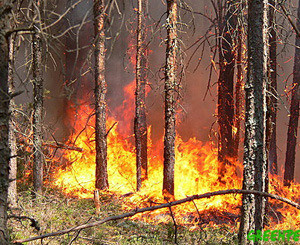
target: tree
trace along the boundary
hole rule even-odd
[[[8,205],[7,200],[8,196],[9,174],[9,162],[10,158],[9,139],[9,126],[10,116],[9,111],[10,97],[8,89],[8,45],[6,36],[8,28],[8,21],[11,10],[10,1],[0,1],[0,201],[0,230],[1,228],[0,237],[0,244],[4,245],[9,244],[8,240],[7,221],[7,209]]]
[[[269,154],[268,154],[270,169],[271,174],[278,174],[277,157],[277,149],[276,142],[277,142],[276,138],[277,132],[276,128],[277,122],[277,98],[276,100],[277,94],[277,35],[275,29],[275,0],[270,0],[269,17],[269,24],[271,28],[269,40],[270,50],[269,49],[270,57],[270,66],[269,64],[270,72],[269,76],[271,81],[268,84],[268,90],[267,103],[268,107],[267,116],[268,128],[267,132],[268,138],[267,137],[268,148]]]
[[[95,113],[96,119],[95,123],[96,133],[95,137],[96,143],[96,180],[95,187],[102,190],[109,187],[108,181],[107,166],[107,147],[106,124],[106,99],[107,85],[105,79],[105,34],[104,30],[105,18],[105,5],[104,0],[94,0],[93,10],[94,14],[94,22],[95,44],[95,48],[94,52],[95,58]]]
[[[164,89],[165,97],[165,124],[164,147],[164,160],[163,183],[163,193],[165,197],[170,196],[174,196],[174,177],[175,155],[175,139],[176,135],[175,126],[175,121],[176,107],[175,109],[176,101],[176,87],[177,55],[178,51],[177,28],[177,0],[167,0],[167,21],[166,25],[167,31],[167,38],[165,74],[165,85]]]
[[[248,3],[248,67],[247,80],[245,86],[245,99],[246,103],[245,112],[245,127],[244,158],[243,189],[261,191],[266,191],[267,164],[266,153],[266,91],[267,77],[268,48],[267,29],[268,25],[267,14],[267,0],[262,1],[250,0]],[[265,197],[255,197],[252,195],[243,195],[241,220],[239,234],[239,240],[242,245],[251,242],[247,240],[247,235],[250,230],[262,230],[264,222],[265,201]]]
[[[218,27],[219,33],[218,31],[219,40],[218,47],[220,72],[218,82],[218,124],[219,128],[218,151],[218,160],[221,164],[220,171],[220,175],[221,181],[226,169],[226,165],[231,163],[229,159],[234,156],[234,140],[233,136],[234,114],[234,95],[233,90],[234,86],[234,77],[235,57],[233,40],[232,35],[232,29],[235,29],[236,23],[234,12],[234,1],[230,0],[225,2],[225,8],[221,1],[218,1],[218,21],[219,19]],[[224,8],[226,12],[223,17]]]
[[[293,81],[291,95],[290,115],[289,119],[287,139],[287,146],[285,163],[284,182],[285,185],[289,185],[294,179],[295,163],[295,159],[297,140],[297,136],[299,116],[299,110],[300,88],[299,89],[300,80],[300,36],[296,34],[295,45],[295,52],[293,72]],[[297,22],[296,24],[297,30],[300,30],[300,0],[299,2],[297,16]]]
[[[136,66],[136,99],[135,101],[136,107],[134,123],[134,129],[136,148],[136,157],[137,179],[137,190],[140,190],[142,183],[147,177],[147,131],[146,112],[145,93],[145,89],[147,78],[147,53],[148,53],[146,45],[146,34],[145,15],[147,6],[147,0],[138,0],[138,9],[137,13],[138,17],[137,32],[137,43]]]
[[[9,126],[9,140],[10,156],[9,169],[10,167],[9,174],[9,179],[10,179],[8,191],[8,202],[11,207],[15,207],[17,204],[17,180],[16,182],[17,174],[17,145],[15,132],[14,117],[15,103],[13,98],[10,99],[9,108],[10,117]],[[9,63],[8,70],[8,90],[10,94],[13,94],[15,91],[13,76],[14,54],[15,56],[14,50],[15,44],[16,34],[12,34],[8,37],[9,43],[9,58],[8,65]]]
[[[33,177],[34,193],[42,193],[43,181],[43,174],[44,156],[42,151],[43,131],[43,108],[44,96],[42,62],[42,39],[41,35],[38,30],[41,30],[41,19],[37,18],[34,22],[34,33],[32,36],[32,65],[33,87],[33,134],[34,152],[33,173]],[[39,0],[35,0],[32,4],[33,4],[33,12],[36,16],[34,17],[40,16],[41,4],[42,4]]]

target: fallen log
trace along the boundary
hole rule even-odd
[[[21,244],[25,242],[28,242],[49,237],[57,236],[84,229],[100,225],[109,221],[121,219],[131,217],[139,213],[165,208],[169,208],[176,205],[182,204],[186,202],[190,202],[194,200],[213,197],[214,196],[232,194],[251,194],[258,195],[281,201],[290,205],[300,210],[300,204],[299,204],[288,199],[280,196],[263,192],[252,190],[231,189],[227,190],[223,190],[190,196],[186,198],[171,202],[162,204],[160,205],[142,208],[137,208],[130,212],[119,215],[107,217],[99,221],[89,223],[77,226],[71,228],[50,233],[30,238],[13,241],[13,243],[17,244]]]

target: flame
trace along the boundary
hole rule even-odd
[[[132,193],[124,200],[123,209],[129,210],[135,207],[142,207],[164,202],[162,194],[163,166],[163,138],[154,144],[151,140],[151,126],[148,127],[148,152],[149,156],[148,163],[148,179],[144,182],[140,191],[136,192],[136,182],[135,149],[131,138],[119,132],[120,125],[116,124],[108,134],[108,179],[111,192],[121,195]],[[242,165],[238,162],[226,169],[225,178],[222,183],[218,181],[219,173],[218,174],[219,164],[217,160],[217,147],[211,142],[204,143],[194,138],[185,141],[178,135],[176,139],[175,189],[175,199],[180,199],[190,195],[235,188],[241,188],[242,184],[241,176]],[[95,153],[94,130],[94,117],[89,117],[94,112],[88,105],[81,105],[78,111],[77,121],[74,129],[74,133],[70,138],[70,142],[75,142],[76,146],[82,148],[84,152],[67,151],[64,156],[70,164],[66,167],[58,169],[54,176],[54,185],[60,188],[64,193],[81,198],[93,198],[95,178]],[[218,196],[208,199],[197,200],[193,203],[187,203],[173,208],[174,212],[180,214],[178,222],[193,223],[197,220],[196,210],[201,213],[209,212],[216,213],[220,217],[228,212],[237,216],[240,214],[241,196]],[[270,201],[270,222],[269,226],[273,229],[295,229],[300,226],[300,214],[298,210],[287,205],[276,201]],[[292,200],[300,196],[300,184],[293,184],[289,187],[283,187],[283,181],[277,176],[270,176],[270,183],[269,187],[270,193],[274,193]],[[171,217],[164,215],[169,210],[159,210],[146,214],[139,214],[135,218],[160,222],[169,221]],[[106,122],[109,129],[116,121],[111,115]],[[193,218],[187,218],[194,214]],[[208,222],[213,225],[214,221]]]
[[[129,210],[136,207],[142,207],[165,202],[162,195],[163,173],[163,138],[154,143],[151,139],[151,126],[148,127],[148,179],[144,181],[140,191],[136,193],[136,159],[134,143],[132,132],[132,123],[134,115],[134,98],[135,80],[124,88],[125,100],[121,106],[115,110],[117,116],[109,115],[107,121],[107,129],[111,129],[107,137],[108,149],[107,155],[108,165],[108,178],[110,191],[124,198],[123,205],[123,210]],[[195,138],[185,141],[177,133],[176,142],[175,189],[175,199],[185,198],[186,196],[221,190],[242,188],[242,164],[236,160],[230,159],[233,164],[227,166],[222,182],[219,181],[219,164],[217,154],[217,147],[211,142],[202,142]],[[61,189],[64,193],[81,198],[92,198],[95,187],[95,153],[94,130],[95,120],[92,108],[83,102],[77,111],[72,110],[68,113],[76,119],[73,132],[69,140],[78,147],[82,148],[84,152],[66,151],[64,157],[69,164],[65,167],[57,169],[54,175],[53,185]],[[174,212],[178,223],[192,224],[190,229],[194,229],[196,225],[202,222],[216,225],[215,221],[210,215],[214,214],[225,223],[231,222],[235,227],[240,213],[241,195],[227,195],[198,200],[192,203],[187,203],[171,208]],[[300,213],[296,209],[275,201],[270,201],[270,221],[269,225],[271,229],[295,229],[300,226]],[[292,200],[300,196],[300,184],[294,184],[289,187],[283,187],[283,181],[277,176],[271,176],[269,188],[270,193],[278,194]],[[163,209],[144,214],[138,214],[133,218],[147,221],[166,222],[171,220],[170,215],[165,215],[169,210]],[[229,221],[226,217],[229,213],[234,216]],[[197,213],[203,214],[198,218]]]

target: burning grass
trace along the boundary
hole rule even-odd
[[[131,138],[121,133],[127,130],[121,130],[118,124],[108,133],[108,170],[110,191],[122,199],[121,208],[125,212],[137,207],[145,207],[165,202],[162,196],[163,164],[162,151],[163,147],[162,140],[154,144],[148,138],[148,171],[149,175],[139,192],[135,192],[136,182],[135,150]],[[179,135],[176,140],[175,190],[175,199],[180,199],[190,195],[229,189],[241,189],[242,181],[241,177],[242,167],[239,161],[227,167],[221,183],[219,179],[219,164],[217,160],[217,150],[212,143],[203,143],[193,137],[184,142]],[[69,151],[64,156],[69,165],[64,168],[59,168],[54,175],[51,184],[66,194],[80,198],[92,198],[94,189],[95,175],[94,119],[91,115],[93,110],[87,105],[79,107],[79,120],[75,126],[75,132],[70,138],[70,142],[83,149],[83,152]],[[188,226],[191,230],[199,228],[199,224],[203,225],[220,226],[227,224],[233,227],[238,226],[241,201],[241,195],[231,195],[229,196],[217,196],[209,199],[197,200],[193,203],[187,203],[172,208],[176,216],[176,220],[179,225]],[[269,229],[299,229],[300,211],[276,201],[270,201],[269,211],[270,215]],[[295,198],[300,196],[300,185],[293,184],[290,188],[284,187],[281,180],[276,176],[270,176],[270,193],[277,194],[283,197],[300,202]],[[133,220],[151,223],[169,223],[171,219],[166,208],[149,213],[136,215]],[[117,120],[109,116],[107,128],[111,127]],[[151,136],[151,127],[148,127],[148,135]]]

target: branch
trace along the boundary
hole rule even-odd
[[[288,199],[277,195],[271,194],[265,192],[261,192],[253,190],[230,189],[228,190],[224,190],[206,193],[205,194],[189,196],[189,197],[175,201],[155,206],[147,207],[138,209],[137,208],[130,212],[119,215],[107,217],[99,221],[89,223],[77,226],[71,228],[50,233],[34,237],[21,240],[17,240],[12,243],[19,243],[28,242],[49,237],[57,236],[84,229],[100,225],[109,221],[122,219],[126,218],[131,217],[139,213],[143,213],[149,211],[153,211],[158,209],[167,208],[177,205],[192,201],[198,199],[209,198],[214,196],[232,194],[252,194],[267,197],[281,201],[290,205],[300,210],[300,204],[299,204]]]
[[[64,149],[77,151],[79,152],[83,152],[84,150],[82,148],[74,146],[70,146],[59,142],[57,142],[53,144],[54,143],[48,143],[46,142],[42,144],[45,146],[55,148],[60,148]]]
[[[30,226],[34,228],[38,231],[40,231],[40,226],[38,222],[38,221],[33,218],[26,216],[25,216],[10,215],[9,214],[8,219],[14,218],[15,219],[21,220],[25,220],[27,219],[31,221],[31,222]]]
[[[297,27],[296,25],[291,18],[290,14],[288,13],[286,9],[282,4],[283,3],[279,3],[280,6],[283,11],[283,13],[286,17],[290,23],[292,27],[298,36],[299,38],[300,36],[300,32]]]
[[[114,122],[114,124],[110,127],[105,136],[107,137],[109,133],[118,122]]]

